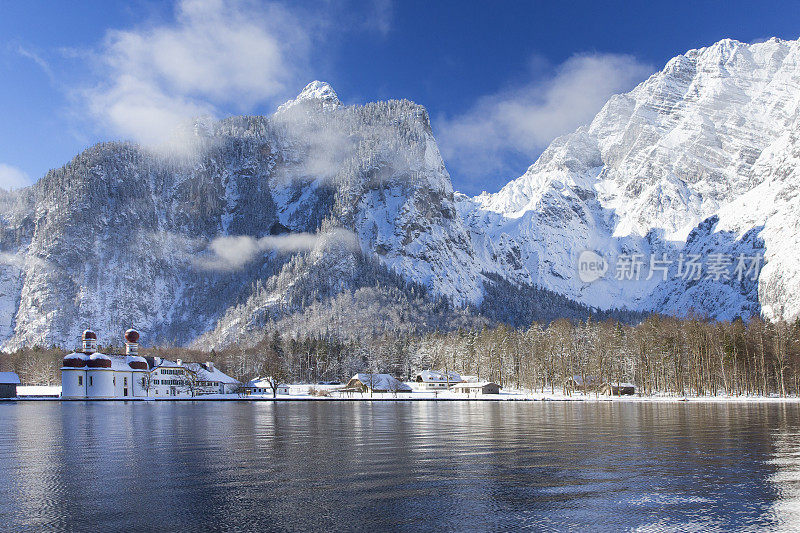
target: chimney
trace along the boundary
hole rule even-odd
[[[124,337],[126,349],[126,355],[131,356],[138,356],[138,346],[139,334],[137,330],[131,328],[124,332]]]
[[[210,361],[206,361],[206,366],[208,370],[213,372],[214,368],[214,363]]]
[[[181,359],[177,359],[176,362],[177,366],[182,366],[183,364],[183,360]]]

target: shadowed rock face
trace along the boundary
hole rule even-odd
[[[753,45],[727,40],[677,57],[628,94],[612,97],[590,124],[556,140],[526,172],[497,193],[470,198],[454,192],[423,107],[403,100],[344,107],[330,86],[316,81],[270,117],[238,117],[191,127],[187,146],[149,150],[126,142],[95,145],[29,188],[0,196],[0,347],[11,348],[25,344],[73,344],[86,326],[101,332],[100,343],[121,342],[121,332],[133,325],[145,333],[145,343],[189,343],[202,335],[210,344],[256,330],[268,321],[296,313],[348,291],[366,309],[365,294],[377,294],[370,315],[426,316],[408,302],[444,296],[457,305],[476,304],[483,312],[507,303],[483,302],[486,279],[507,292],[532,284],[598,308],[624,307],[681,314],[693,310],[724,318],[763,312],[772,319],[800,314],[800,228],[798,116],[800,112],[800,43],[775,40]],[[768,262],[756,284],[675,281],[621,282],[609,276],[584,284],[576,274],[576,256],[585,249],[610,257],[623,254],[764,253]],[[223,236],[290,238],[308,234],[321,236],[309,249],[276,250],[265,247],[233,268],[210,270],[202,260],[217,252],[208,245]],[[386,310],[387,294],[409,299],[403,313]],[[354,235],[357,247],[345,246],[333,236]],[[389,288],[387,292],[355,291],[368,286]],[[322,323],[325,315],[315,306],[313,316]]]

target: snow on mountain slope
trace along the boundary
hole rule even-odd
[[[774,39],[754,45],[728,40],[677,57],[629,93],[612,97],[589,125],[556,140],[524,174],[495,194],[483,194],[472,199],[463,198],[459,208],[481,248],[491,255],[514,253],[522,259],[514,275],[592,305],[606,308],[622,305],[632,308],[684,312],[691,308],[720,317],[731,315],[731,309],[753,312],[760,307],[770,317],[797,316],[797,302],[789,304],[800,266],[796,253],[782,242],[795,240],[800,210],[795,209],[797,180],[785,158],[789,149],[781,139],[795,130],[800,102],[800,42]],[[708,217],[719,215],[719,222],[707,239],[717,239],[717,233],[732,230],[737,237],[724,249],[728,253],[738,253],[736,242],[752,228],[760,228],[768,262],[759,282],[757,303],[751,293],[722,284],[706,287],[709,296],[701,300],[678,296],[682,289],[671,281],[661,284],[655,279],[638,283],[613,279],[613,271],[594,283],[584,283],[575,275],[577,254],[589,248],[608,258],[610,263],[622,253],[677,257],[690,235]],[[754,251],[755,241],[741,244],[741,250]]]
[[[457,304],[479,304],[483,312],[503,302],[483,302],[486,278],[499,280],[506,304],[527,294],[519,284],[538,285],[589,306],[684,314],[691,309],[724,319],[764,312],[770,319],[800,315],[800,211],[799,186],[800,43],[775,40],[750,45],[728,40],[677,57],[631,92],[611,98],[591,123],[554,141],[525,174],[496,193],[469,198],[454,191],[423,107],[404,100],[345,107],[328,84],[313,82],[269,117],[247,116],[190,124],[180,136],[190,149],[152,151],[130,143],[103,143],[92,147],[27,189],[0,195],[0,349],[36,344],[71,345],[87,325],[103,332],[105,343],[132,324],[148,334],[144,342],[186,344],[202,339],[207,347],[237,338],[252,340],[267,321],[324,315],[325,302],[355,300],[373,316],[391,316],[387,323],[398,324],[404,316],[435,317],[437,328],[451,319],[440,295]],[[679,276],[678,257],[751,256],[763,253],[767,262],[757,280]],[[590,249],[609,269],[593,281],[583,281],[576,268],[579,256]],[[644,259],[638,281],[617,278],[623,257]],[[671,259],[664,276],[646,266],[650,256]],[[402,294],[398,310],[375,309],[365,295],[384,303]],[[269,248],[276,238],[287,246]]]
[[[343,107],[329,85],[315,81],[271,117],[237,117],[190,127],[192,147],[171,158],[125,142],[100,144],[84,152],[63,168],[51,172],[19,196],[32,199],[0,220],[0,330],[0,342],[6,348],[35,344],[71,344],[88,325],[110,336],[133,325],[149,333],[149,342],[186,343],[211,330],[222,332],[258,327],[265,318],[307,304],[316,297],[358,286],[357,254],[377,256],[385,268],[461,304],[479,299],[482,293],[481,277],[473,264],[468,234],[454,207],[454,194],[423,108],[406,100]],[[328,235],[354,233],[361,250],[265,250],[236,270],[199,268],[197,264],[216,265],[210,243],[224,236],[244,236],[255,241],[269,235],[320,234],[320,243]]]

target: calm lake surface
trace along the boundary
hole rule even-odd
[[[21,402],[0,404],[0,531],[44,531],[425,530],[481,531],[512,530],[785,530],[800,529],[800,407],[796,404],[649,404],[645,403],[469,402]]]

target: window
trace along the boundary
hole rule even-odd
[[[78,376],[78,386],[83,386],[83,376]]]
[[[128,381],[127,377],[124,377],[123,380],[123,386],[126,387],[128,386]]]
[[[93,386],[93,377],[91,376],[89,376],[89,386]]]

